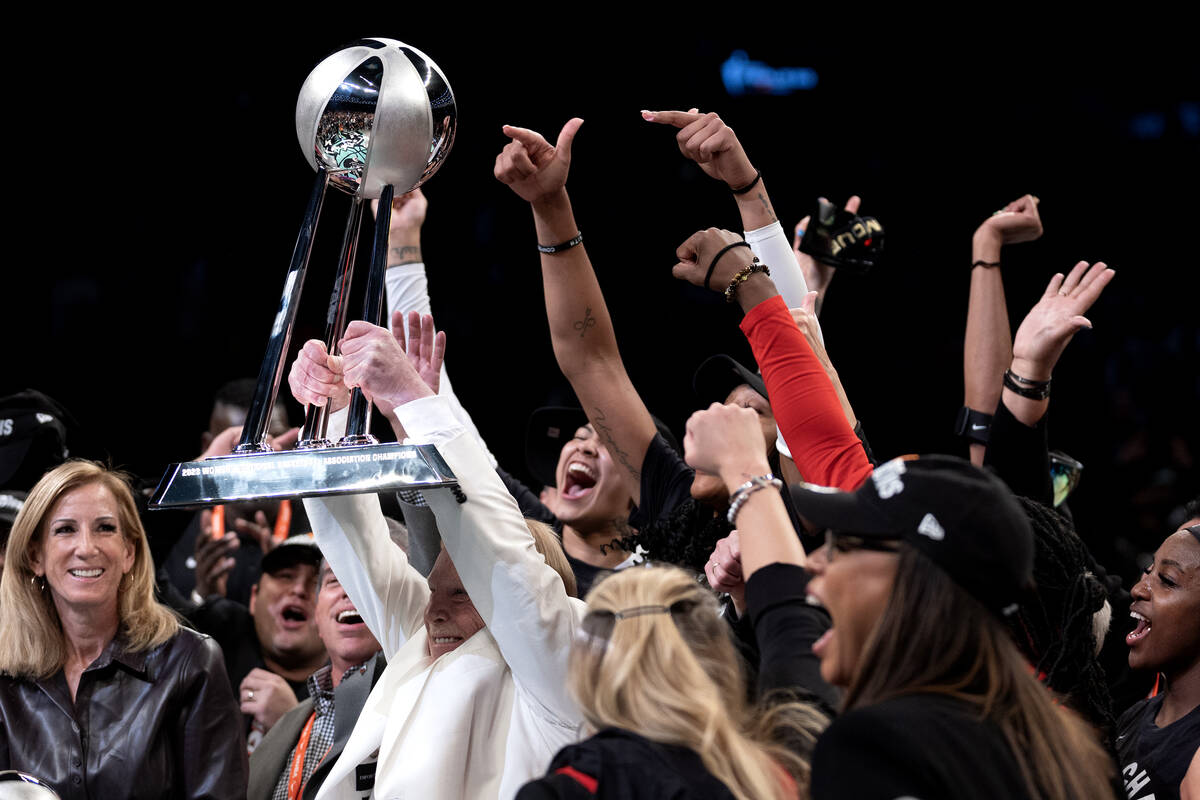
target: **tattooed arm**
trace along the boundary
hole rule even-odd
[[[738,207],[745,233],[744,238],[758,258],[770,267],[773,280],[789,309],[800,307],[809,289],[788,237],[778,220],[766,188],[765,180],[752,164],[735,132],[715,112],[701,113],[696,108],[689,111],[642,111],[645,120],[677,129],[676,140],[682,154],[696,163],[706,174],[728,186]]]
[[[611,320],[595,274],[582,243],[541,256],[546,308],[556,360],[583,405],[587,416],[615,462],[622,466],[628,489],[636,504],[640,499],[640,474],[643,458],[657,428],[631,382],[620,357]],[[582,122],[578,117],[567,122],[554,147],[534,131],[505,125],[504,132],[511,140],[496,159],[495,176],[532,205],[538,242],[544,246],[571,242],[579,233],[565,185],[570,162],[572,141]]]

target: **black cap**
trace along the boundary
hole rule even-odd
[[[281,542],[261,558],[261,569],[263,573],[270,574],[282,569],[301,563],[310,564],[315,567],[319,566],[323,557],[312,533],[305,533],[292,536]]]
[[[725,403],[730,393],[739,385],[746,384],[763,397],[768,398],[765,384],[761,376],[751,371],[730,356],[723,354],[718,354],[710,357],[700,364],[693,376],[693,387],[696,394],[705,407],[713,402]]]
[[[1003,615],[1011,614],[1033,584],[1034,537],[1025,514],[1007,487],[997,478],[960,458],[937,456],[904,456],[878,466],[867,481],[853,493],[806,484],[793,485],[790,491],[798,512],[816,526],[868,539],[903,540],[924,553],[962,587],[990,609]]]
[[[526,465],[534,478],[547,486],[556,486],[556,470],[562,448],[575,434],[579,428],[590,423],[583,409],[576,407],[548,406],[536,409],[530,416],[526,434]],[[682,453],[677,439],[665,423],[651,415],[658,432],[676,452]]]
[[[68,457],[68,437],[78,431],[78,424],[66,409],[52,398],[35,390],[28,389],[0,399],[0,486],[30,491],[44,473],[64,462]]]

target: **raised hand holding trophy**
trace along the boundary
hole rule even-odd
[[[364,200],[380,200],[362,318],[378,325],[383,304],[387,241],[393,196],[417,188],[436,172],[452,147],[456,125],[456,106],[451,88],[436,64],[417,49],[394,39],[362,39],[330,55],[314,68],[302,86],[295,111],[298,140],[316,174],[240,442],[231,456],[170,465],[154,494],[150,508],[196,507],[241,500],[375,492],[403,488],[457,487],[454,475],[431,445],[380,444],[369,434],[370,402],[357,387],[351,394],[346,436],[335,444],[326,438],[328,420],[324,407],[309,406],[297,450],[273,453],[265,435],[280,384],[323,201],[329,185],[353,195],[326,324],[326,347],[332,353],[346,325],[347,307]]]

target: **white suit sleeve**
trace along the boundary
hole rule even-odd
[[[429,595],[427,581],[408,561],[403,551],[391,539],[376,494],[363,494],[322,498],[305,498],[304,503],[317,543],[335,575],[388,659],[422,626]]]
[[[436,516],[442,540],[471,599],[497,643],[518,687],[562,724],[578,724],[579,712],[567,689],[567,657],[574,634],[587,608],[581,601],[567,596],[562,580],[538,552],[518,506],[476,442],[459,426],[445,427],[449,414],[444,397],[426,397],[395,409],[409,436],[435,444],[458,480],[467,500],[460,504],[449,491],[424,491],[426,500]]]
[[[428,281],[423,262],[414,262],[388,268],[385,274],[385,282],[388,310],[388,325],[394,312],[401,311],[406,315],[413,310],[425,315],[431,313],[431,303],[428,291]],[[446,397],[457,420],[477,442],[494,468],[498,465],[470,416],[457,399],[449,378],[444,362],[440,374],[439,395]]]

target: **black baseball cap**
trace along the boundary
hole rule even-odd
[[[549,406],[536,409],[530,416],[526,433],[526,464],[532,476],[546,486],[556,486],[556,470],[562,447],[573,438],[579,428],[590,423],[582,407]],[[666,424],[651,414],[658,432],[676,452],[682,454],[679,442]]]
[[[948,456],[902,456],[877,467],[869,480],[852,493],[803,483],[789,487],[798,512],[816,526],[873,540],[903,540],[925,554],[970,594],[1003,617],[1013,612],[1033,585],[1034,542],[1028,519],[1010,491],[998,478],[964,460]]]
[[[763,378],[748,369],[735,359],[725,354],[718,354],[710,357],[700,364],[693,375],[693,389],[705,408],[713,402],[724,403],[733,389],[742,384],[747,384],[764,398],[769,399]]]
[[[267,575],[302,562],[318,568],[323,557],[312,533],[304,533],[289,537],[280,543],[262,557],[261,564],[261,571]]]

